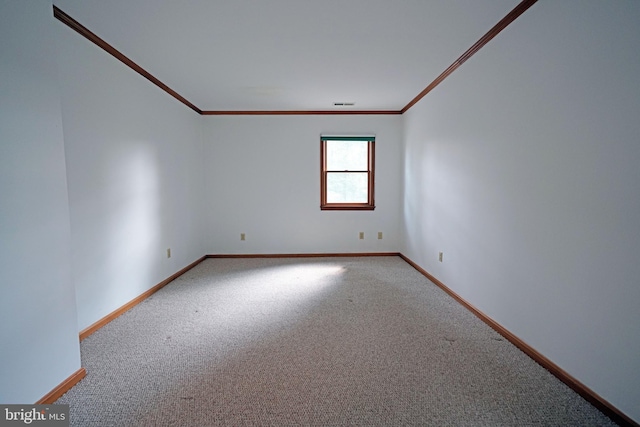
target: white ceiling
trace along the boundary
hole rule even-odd
[[[481,37],[518,4],[519,0],[182,0],[54,0],[55,5],[202,110],[333,110],[333,102],[355,102],[356,110],[400,110]],[[508,37],[507,31],[497,37]]]

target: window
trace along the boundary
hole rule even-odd
[[[374,196],[374,160],[375,136],[321,136],[321,210],[371,210],[375,209]]]

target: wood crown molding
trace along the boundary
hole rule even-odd
[[[508,14],[455,61],[421,92],[406,105],[401,111],[402,115],[443,81],[472,56],[476,53],[498,34],[514,21],[534,4],[538,1],[536,0],[523,0]]]
[[[560,367],[494,320],[475,307],[460,296],[431,274],[403,254],[398,255],[406,262],[468,310],[510,342],[557,378],[581,396],[613,421],[622,426],[636,427],[640,427],[637,423],[614,406]]]
[[[538,0],[524,0],[519,4],[452,64],[404,107],[400,110],[202,110],[189,101],[95,34],[53,4],[54,17],[83,36],[150,81],[155,85],[200,115],[283,115],[402,115],[451,74],[499,33],[533,5]]]
[[[216,111],[206,110],[201,113],[203,115],[398,115],[402,114],[400,110],[234,110]]]
[[[51,404],[53,403],[85,377],[87,372],[85,368],[81,368],[66,379],[60,384],[50,392],[37,401],[36,404]]]
[[[69,27],[74,30],[93,43],[107,52],[130,68],[138,73],[147,79],[155,85],[197,113],[202,115],[202,111],[185,98],[169,87],[143,68],[102,39],[54,5],[53,6],[54,17]]]

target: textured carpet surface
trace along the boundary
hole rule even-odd
[[[208,259],[81,342],[82,361],[89,374],[55,403],[71,404],[71,426],[232,426],[255,425],[292,426],[303,425],[334,426],[418,425],[425,426],[612,426],[613,422],[396,256],[362,258]]]

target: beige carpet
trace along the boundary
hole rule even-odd
[[[57,402],[71,404],[71,426],[233,426],[256,425],[281,426],[379,426],[610,426],[614,423],[396,256],[363,258],[208,259],[82,342],[82,360],[88,376]]]

